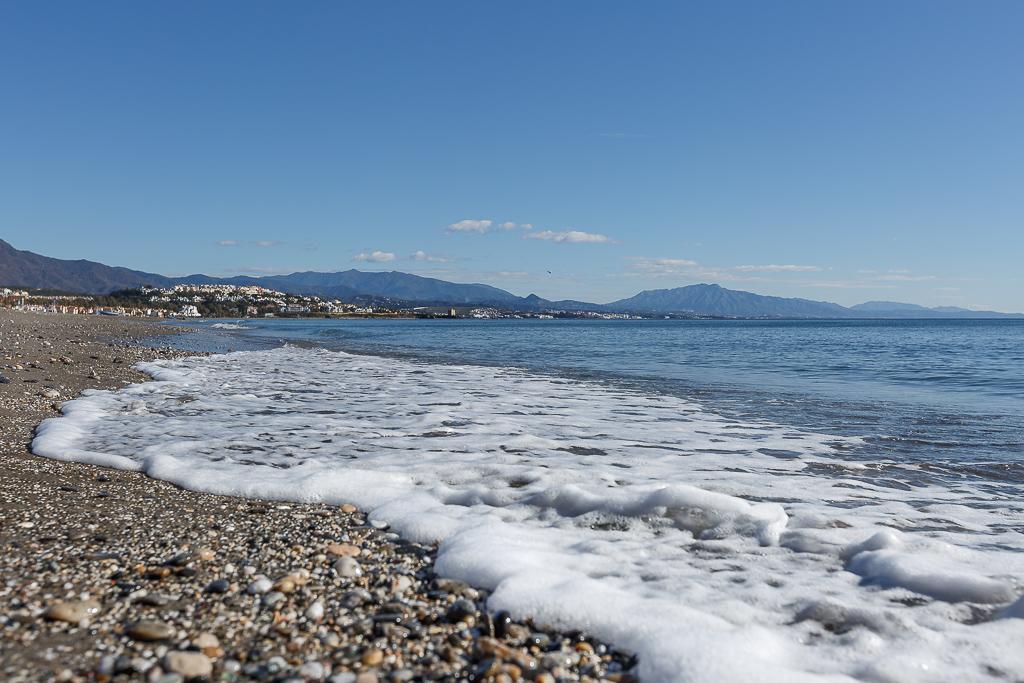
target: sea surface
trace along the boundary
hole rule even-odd
[[[568,628],[581,628],[638,653],[644,681],[815,680],[922,681],[1024,679],[1024,373],[1024,321],[833,321],[285,320],[205,321],[173,343],[219,351],[215,356],[145,364],[156,382],[82,396],[41,427],[33,448],[41,455],[140,470],[189,488],[265,498],[356,503],[409,538],[441,542],[437,570],[492,590],[491,607]]]

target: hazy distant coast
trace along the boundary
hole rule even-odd
[[[524,298],[490,285],[457,283],[400,272],[367,272],[352,270],[332,273],[308,272],[258,277],[243,276],[224,278],[196,275],[174,278],[86,261],[60,260],[20,250],[0,239],[0,286],[42,288],[67,293],[105,295],[121,290],[135,290],[141,287],[167,289],[184,285],[264,288],[297,297],[312,297],[357,308],[378,309],[394,314],[415,315],[416,308],[435,307],[441,312],[451,307],[490,308],[506,313],[565,315],[624,315],[731,318],[802,319],[826,319],[1015,318],[1024,319],[1024,315],[950,307],[933,308],[896,302],[872,301],[850,307],[824,301],[768,296],[706,284],[644,291],[632,297],[602,304],[571,300],[548,300],[532,294]]]

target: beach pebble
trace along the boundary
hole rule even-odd
[[[392,595],[401,595],[410,589],[413,585],[412,579],[405,575],[399,575],[392,581],[391,590]]]
[[[340,557],[354,557],[359,555],[361,551],[358,547],[350,544],[332,543],[327,546],[326,550],[329,554]]]
[[[290,577],[284,577],[276,582],[273,586],[274,589],[282,593],[289,594],[295,591],[296,587],[295,581]]]
[[[306,609],[305,614],[306,619],[312,622],[318,622],[324,617],[324,604],[320,601],[315,601]]]
[[[219,594],[228,592],[230,588],[230,581],[222,578],[213,581],[208,584],[205,589],[205,592]]]
[[[384,659],[384,652],[377,648],[369,648],[361,655],[361,663],[365,666],[374,667],[380,665]]]
[[[166,654],[162,660],[163,666],[168,671],[179,674],[187,680],[206,678],[210,677],[213,669],[211,660],[203,653],[189,651],[173,651]]]
[[[76,601],[58,602],[51,605],[44,611],[43,616],[48,620],[65,622],[73,624],[79,624],[86,621],[92,616],[100,612],[100,603],[94,600]]]
[[[218,648],[220,644],[218,638],[210,632],[205,632],[200,634],[193,640],[193,644],[201,650],[214,649]]]
[[[254,595],[268,593],[272,588],[274,583],[265,577],[260,577],[250,583],[246,590],[249,594]]]
[[[461,598],[452,604],[447,613],[446,617],[449,622],[467,621],[470,618],[475,616],[477,612],[474,603],[467,599]]]
[[[160,593],[148,593],[139,597],[138,597],[136,601],[141,604],[157,607],[163,607],[169,604],[172,600],[170,596]]]
[[[334,569],[340,576],[348,578],[354,578],[362,575],[361,567],[357,561],[350,557],[343,557],[334,562]]]
[[[287,598],[283,593],[275,591],[267,594],[262,599],[260,604],[264,607],[272,607]]]
[[[308,661],[299,668],[298,673],[301,678],[308,681],[308,680],[319,681],[324,679],[326,672],[324,665],[317,661]]]
[[[175,629],[171,626],[163,622],[155,620],[142,620],[130,624],[126,630],[127,635],[136,640],[147,641],[157,641],[171,639],[175,634]]]

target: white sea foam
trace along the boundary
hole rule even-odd
[[[251,329],[247,326],[242,324],[234,323],[215,323],[209,326],[213,329],[234,330],[240,330]]]
[[[558,626],[583,629],[639,654],[639,673],[645,681],[751,681],[837,680],[906,681],[1009,679],[1024,677],[1024,610],[1016,600],[1024,588],[1024,503],[993,482],[900,490],[872,480],[871,473],[900,465],[843,461],[843,453],[857,442],[768,423],[730,420],[679,398],[493,368],[442,366],[316,350],[288,348],[143,364],[155,380],[115,392],[89,391],[40,427],[32,448],[40,455],[137,470],[197,490],[273,499],[356,503],[413,540],[441,540],[437,571],[491,589],[490,607]]]

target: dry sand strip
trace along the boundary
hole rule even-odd
[[[579,633],[567,633],[485,612],[486,592],[433,575],[434,547],[407,542],[373,524],[352,506],[281,504],[193,493],[136,473],[37,458],[26,451],[35,425],[85,388],[115,388],[146,379],[130,367],[141,360],[182,355],[180,351],[139,346],[140,339],[176,331],[144,321],[104,317],[37,315],[0,310],[0,681],[155,681],[170,683],[197,680],[322,681],[371,683],[375,681],[630,681],[631,658]]]

